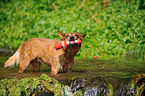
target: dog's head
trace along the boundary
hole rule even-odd
[[[87,34],[79,34],[75,32],[71,33],[63,33],[59,31],[57,31],[59,35],[61,38],[61,40],[72,41],[79,39],[82,41],[86,35]]]

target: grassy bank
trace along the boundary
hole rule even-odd
[[[25,41],[31,38],[41,37],[45,38],[56,39],[60,39],[56,31],[59,30],[64,33],[71,32],[76,32],[84,34],[88,34],[83,41],[85,49],[94,55],[97,55],[98,57],[125,56],[136,56],[136,58],[143,58],[145,49],[144,45],[145,39],[145,12],[144,7],[139,7],[144,5],[140,3],[140,0],[136,0],[136,2],[133,0],[129,2],[123,2],[123,0],[119,0],[113,1],[108,2],[100,0],[69,0],[71,1],[65,0],[40,0],[42,1],[36,0],[22,0],[24,1],[18,0],[16,1],[12,0],[8,0],[0,2],[0,31],[0,47],[6,47],[8,46],[12,48],[17,48]],[[89,57],[87,53],[84,52],[84,50],[80,50],[80,51],[77,55],[81,57]]]

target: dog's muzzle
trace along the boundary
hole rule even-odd
[[[74,36],[70,36],[70,41],[74,41]]]

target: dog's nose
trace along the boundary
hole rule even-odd
[[[70,36],[70,41],[74,41],[74,36]]]

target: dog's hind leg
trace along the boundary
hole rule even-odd
[[[52,65],[51,69],[51,73],[52,75],[56,75],[58,72],[60,68],[56,66],[54,66]]]
[[[54,61],[51,67],[51,74],[56,75],[61,68],[60,62],[55,61],[55,63]]]
[[[26,58],[22,60],[20,60],[20,65],[18,74],[19,73],[23,73],[23,72],[27,67],[32,59],[28,58],[26,60]]]

